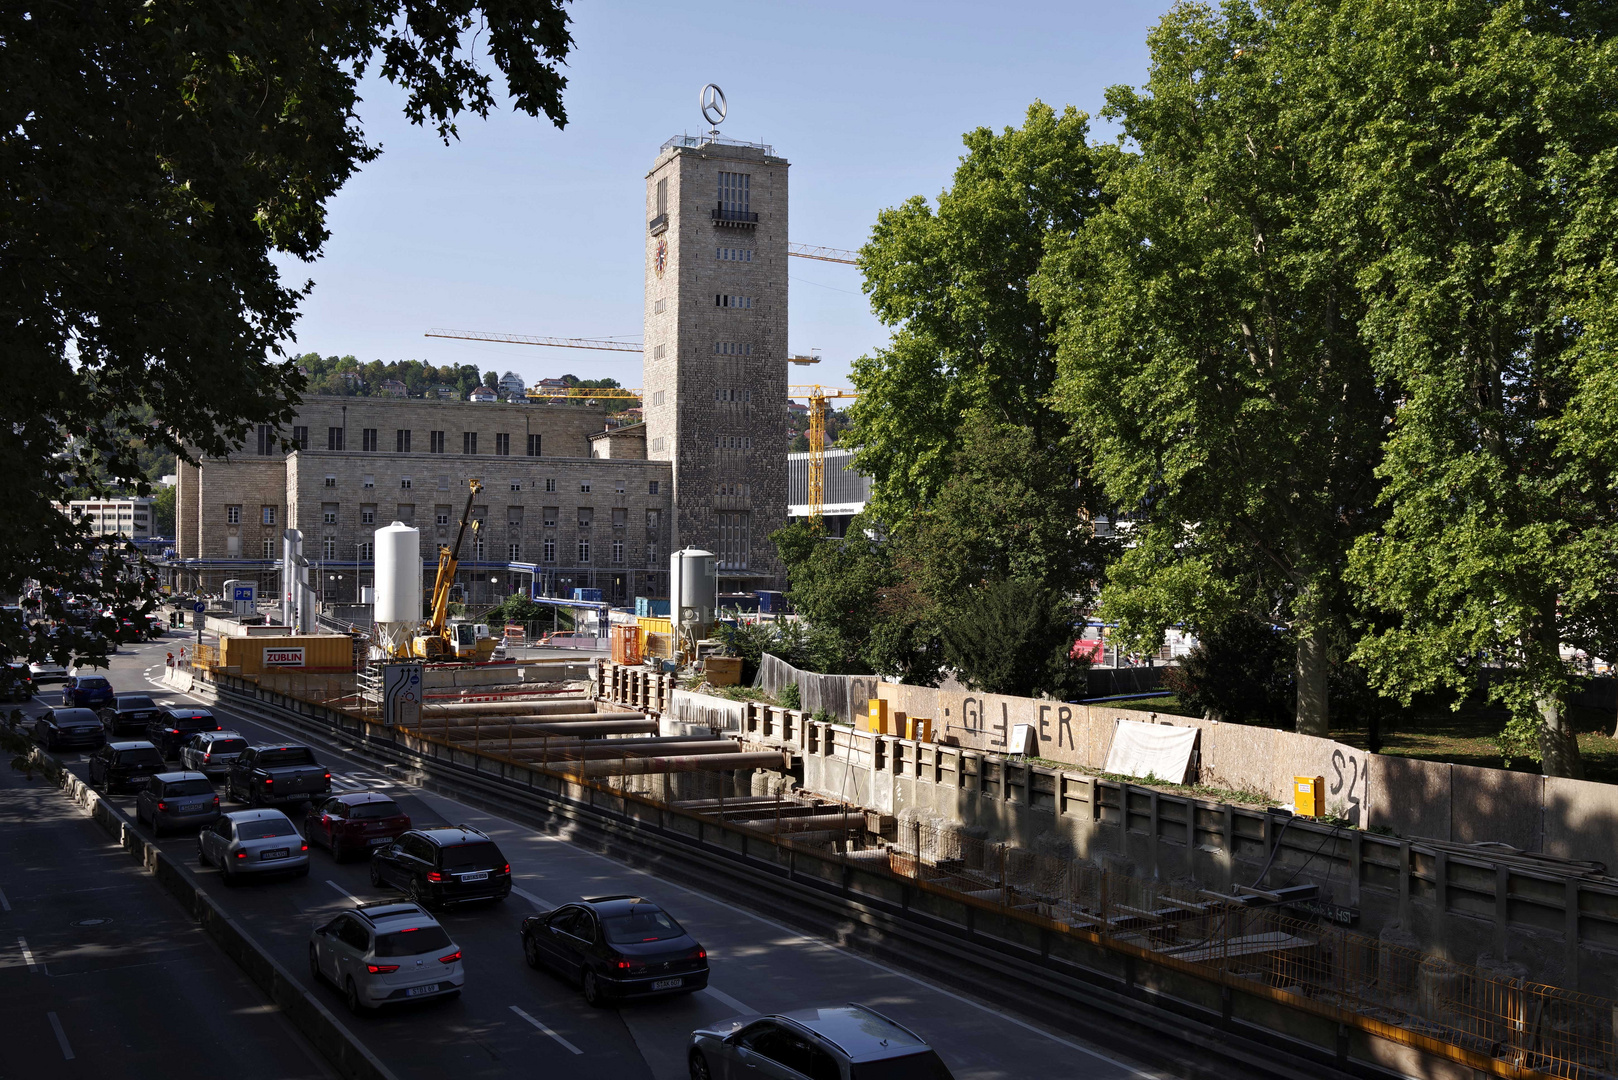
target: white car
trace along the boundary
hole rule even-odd
[[[342,991],[351,1010],[357,1013],[380,1006],[430,998],[455,997],[465,984],[461,951],[441,925],[415,903],[387,901],[359,905],[312,931],[309,944],[309,966],[314,981],[325,979]]]
[[[198,837],[199,862],[203,865],[214,865],[219,868],[226,884],[233,884],[242,876],[268,873],[291,872],[303,877],[309,870],[308,846],[285,814],[275,809],[263,808],[237,811],[222,815],[214,824],[202,830]]]
[[[29,665],[31,675],[35,686],[39,686],[48,683],[64,683],[68,677],[68,672],[64,666],[50,661],[36,661]]]
[[[182,746],[180,756],[183,767],[206,774],[210,779],[225,775],[230,765],[248,745],[244,736],[234,731],[221,730],[201,732],[190,737]]]

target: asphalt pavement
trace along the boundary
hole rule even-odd
[[[334,791],[382,790],[400,803],[418,825],[467,823],[491,835],[512,863],[515,891],[504,903],[437,914],[465,955],[466,987],[459,999],[416,1004],[345,1021],[401,1080],[405,1078],[602,1077],[678,1080],[686,1076],[685,1050],[691,1029],[734,1015],[860,1001],[893,1017],[928,1038],[960,1080],[1036,1077],[1114,1078],[1163,1075],[1017,1016],[1015,1003],[982,1002],[793,930],[717,895],[676,885],[570,843],[379,774],[337,745],[314,743],[318,759],[332,770]],[[586,1006],[577,988],[523,964],[517,930],[523,916],[584,896],[621,893],[648,896],[674,914],[709,951],[711,987],[692,995],[602,1009]],[[371,886],[366,862],[336,863],[325,849],[311,848],[311,874],[224,887],[215,870],[198,866],[195,834],[163,836],[162,848],[193,868],[206,892],[309,986],[307,955],[309,931],[356,902],[398,896]],[[46,919],[77,912],[93,889],[156,887],[117,849],[84,833],[97,831],[58,793],[31,796],[47,807],[31,820],[22,816],[6,833],[6,844],[26,843],[36,860],[55,844],[41,830],[77,830],[95,858],[62,857],[74,867],[71,880],[40,872],[21,891]],[[162,703],[208,704],[160,683],[164,658],[182,639],[178,635],[120,651],[108,672],[118,693],[148,693]],[[82,1024],[98,1010],[132,1018],[167,1007],[163,997],[134,996],[121,984],[84,992],[79,1004],[47,1009]],[[158,948],[185,935],[168,924],[185,921],[175,904],[133,922],[140,932],[128,948]],[[307,741],[297,734],[215,708],[222,724],[256,741]],[[256,1060],[267,1072],[238,1075],[314,1076],[306,1059],[296,1068]],[[0,847],[0,888],[21,872],[10,848]],[[344,1011],[338,990],[322,984],[316,992],[330,1009]],[[125,1048],[143,1045],[138,1018],[122,1036]],[[0,988],[24,976],[11,964],[0,968]],[[65,925],[54,938],[41,925],[39,941],[72,943]],[[67,756],[68,767],[86,776],[86,758]],[[112,799],[133,818],[133,796]],[[165,919],[163,933],[153,933],[146,919]],[[158,1053],[155,1030],[142,1052]],[[57,700],[49,690],[29,710]],[[50,1049],[54,1040],[42,1036],[31,1045]],[[5,931],[13,914],[0,912],[0,931]],[[301,828],[302,806],[287,809]]]

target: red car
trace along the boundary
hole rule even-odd
[[[411,819],[389,796],[376,792],[360,792],[337,795],[323,800],[311,800],[306,814],[305,835],[307,842],[326,846],[338,861],[390,843],[411,828]]]

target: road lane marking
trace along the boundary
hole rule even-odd
[[[726,1007],[732,1009],[738,1014],[753,1014],[758,1011],[709,985],[702,992],[710,996]]]
[[[549,902],[538,896],[526,890],[513,886],[512,892],[520,896],[529,901],[541,910],[550,910],[553,906]]]
[[[0,891],[0,911],[9,912],[12,910],[11,906],[2,889]]]
[[[17,939],[21,953],[30,972],[34,973],[38,971],[38,965],[24,937],[20,936]]]
[[[576,1055],[582,1055],[583,1051],[546,1025],[517,1006],[513,1005],[511,1011]]]
[[[327,879],[326,883],[347,899],[358,905],[362,903],[360,899],[347,892],[344,887],[332,880]]]
[[[58,1016],[56,1012],[47,1012],[48,1018],[64,1056],[64,1060],[74,1060],[74,1055]]]

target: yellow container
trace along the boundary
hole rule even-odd
[[[933,742],[933,722],[931,718],[917,717],[907,718],[906,725],[906,738],[920,742]]]
[[[1324,777],[1294,776],[1294,811],[1298,816],[1319,817],[1325,813],[1324,794]]]
[[[268,637],[224,637],[220,639],[220,666],[239,667],[243,674],[251,675],[280,672],[305,672],[336,673],[353,671],[354,655],[352,639],[345,635],[305,635]]]
[[[885,699],[873,698],[868,700],[868,730],[873,733],[882,734],[889,734],[889,702]]]
[[[655,634],[668,635],[672,634],[671,620],[667,617],[637,616],[637,622],[644,634]]]

